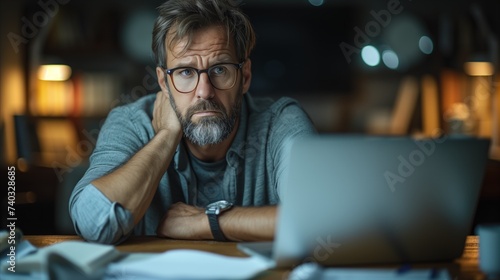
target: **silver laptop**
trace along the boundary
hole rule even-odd
[[[277,267],[289,267],[304,262],[314,262],[328,266],[449,261],[462,255],[466,237],[470,233],[487,160],[490,141],[486,139],[444,136],[440,138],[416,140],[408,137],[383,137],[316,135],[297,140],[292,145],[287,185],[283,191],[279,210],[274,242],[264,243],[240,243],[237,247],[249,254],[259,254],[271,258]]]

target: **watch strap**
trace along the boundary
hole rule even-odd
[[[227,239],[222,232],[222,231],[220,228],[220,227],[218,219],[218,215],[211,213],[212,214],[207,214],[212,234],[215,240],[220,241],[227,241]]]

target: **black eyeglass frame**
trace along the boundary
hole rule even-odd
[[[236,78],[234,82],[229,88],[221,89],[215,86],[210,77],[209,72],[212,69],[218,67],[222,65],[231,65],[235,67],[237,71],[242,69],[243,65],[244,65],[245,61],[244,61],[240,63],[220,63],[213,65],[206,69],[198,69],[191,67],[181,67],[171,68],[169,69],[162,66],[160,66],[165,72],[165,73],[169,75],[172,84],[177,91],[181,93],[189,93],[195,90],[197,87],[199,83],[200,77],[202,73],[207,73],[210,83],[213,87],[219,90],[227,90],[233,88],[236,83]],[[178,90],[173,79],[172,75],[174,71],[178,70],[179,69],[188,69],[193,70],[198,73],[198,78],[196,84],[193,89],[194,90],[188,91],[182,91]]]

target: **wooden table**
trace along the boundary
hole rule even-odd
[[[199,241],[176,240],[159,238],[154,236],[145,236],[143,237],[131,237],[125,242],[117,246],[117,249],[123,252],[162,252],[174,249],[193,249],[206,251],[230,256],[243,257],[248,256],[237,249],[237,243],[233,242]],[[419,268],[434,267],[445,267],[449,270],[453,280],[475,280],[486,279],[483,274],[479,271],[478,262],[478,258],[479,244],[477,236],[468,236],[462,257],[452,262],[446,263],[419,264],[414,266]],[[34,246],[41,247],[47,246],[56,243],[71,240],[82,240],[78,236],[66,235],[38,235],[34,236],[25,236],[25,239],[29,240]],[[259,280],[280,279],[285,280],[290,270],[284,269],[273,269],[264,273],[258,278]]]

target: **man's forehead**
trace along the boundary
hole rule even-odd
[[[177,32],[177,28],[173,27],[167,35],[166,38],[166,43],[168,51],[175,57],[180,57],[191,51],[216,50],[224,49],[229,51],[234,52],[234,45],[232,41],[228,39],[228,35],[226,31],[222,26],[213,26],[203,27],[196,30],[190,34],[185,34],[181,37]]]

